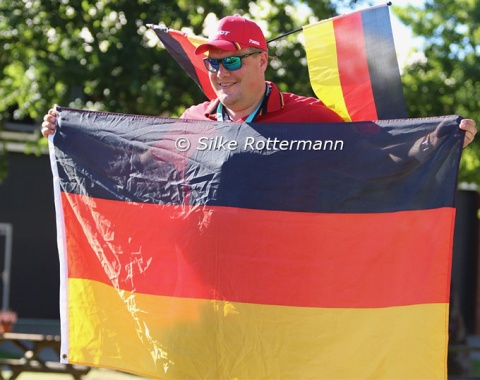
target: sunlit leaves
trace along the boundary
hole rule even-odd
[[[455,114],[474,119],[480,124],[480,67],[478,63],[480,56],[480,0],[444,0],[440,2],[430,0],[426,2],[425,9],[418,9],[414,7],[400,8],[395,8],[396,13],[405,23],[410,26],[415,34],[425,38],[425,44],[423,48],[423,59],[410,62],[403,77],[404,87],[410,117],[420,117],[438,115]],[[478,137],[475,142],[464,150],[461,165],[461,181],[480,183],[479,169],[480,165],[480,141]]]

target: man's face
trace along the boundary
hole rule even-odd
[[[224,105],[229,109],[236,112],[240,112],[252,106],[252,104],[257,104],[259,100],[263,95],[265,88],[265,78],[264,74],[268,63],[268,56],[266,52],[261,53],[242,58],[242,67],[234,71],[228,71],[220,63],[218,72],[214,73],[209,72],[210,80],[217,96]],[[252,51],[249,49],[245,49],[234,52],[211,48],[208,55],[211,58],[220,59],[232,56],[243,55]]]

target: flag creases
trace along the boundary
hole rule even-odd
[[[285,378],[445,378],[449,289],[455,195],[462,140],[458,116],[354,123],[254,124],[200,122],[93,112],[59,108],[59,127],[51,143],[62,275],[62,354],[67,362],[112,368],[155,378]]]

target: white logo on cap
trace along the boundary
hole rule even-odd
[[[227,35],[231,32],[229,31],[219,30],[217,33],[219,35]]]
[[[249,38],[249,43],[256,44],[254,45],[259,45],[261,44],[257,41],[250,39]]]

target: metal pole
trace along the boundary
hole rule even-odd
[[[5,235],[5,246],[4,267],[2,273],[3,290],[2,303],[2,311],[8,311],[9,307],[10,280],[10,276],[12,249],[13,227],[11,223],[0,223],[0,234]]]

